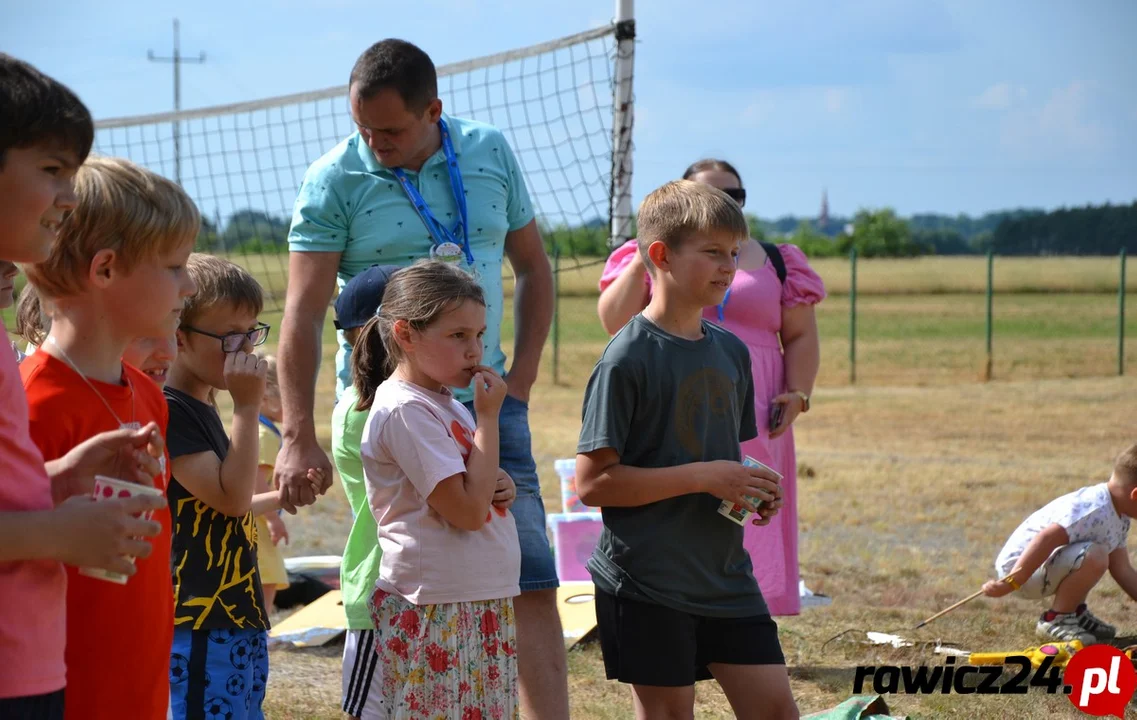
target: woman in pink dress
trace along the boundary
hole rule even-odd
[[[826,295],[821,278],[811,269],[803,252],[794,245],[785,244],[777,246],[785,267],[785,281],[781,282],[777,269],[761,243],[752,238],[739,249],[738,270],[723,305],[706,308],[705,319],[720,324],[743,340],[750,350],[755,389],[755,411],[760,435],[742,445],[743,454],[764,462],[783,474],[784,506],[767,526],[746,525],[743,543],[751,555],[755,575],[772,616],[796,615],[800,611],[796,466],[792,424],[799,414],[809,409],[809,400],[819,367],[819,340],[814,308]],[[611,336],[646,306],[650,298],[651,282],[633,239],[612,253],[601,276],[598,312],[603,326]],[[720,160],[702,160],[692,165],[682,177],[718,187],[744,206],[745,196],[739,174],[729,163]],[[781,420],[772,431],[767,422],[775,405],[781,405]]]

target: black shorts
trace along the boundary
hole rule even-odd
[[[64,689],[42,695],[0,699],[0,718],[7,720],[63,720],[64,714]]]
[[[599,634],[607,678],[634,685],[680,687],[693,685],[696,681],[714,678],[707,665],[714,663],[745,665],[784,665],[785,661],[777,635],[777,625],[768,614],[739,618],[722,618],[693,615],[659,605],[620,598],[597,589],[594,594]]]

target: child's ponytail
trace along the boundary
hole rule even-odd
[[[351,355],[351,367],[352,383],[359,397],[355,409],[359,411],[369,410],[373,402],[379,385],[384,382],[393,370],[390,366],[381,328],[384,319],[377,315],[371,318],[362,328],[354,344]]]

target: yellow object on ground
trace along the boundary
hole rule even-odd
[[[270,640],[290,643],[297,647],[314,647],[323,645],[346,631],[346,618],[339,590],[332,590],[275,625],[269,633]]]
[[[578,642],[597,625],[595,608],[594,585],[589,582],[563,582],[557,590],[557,606],[562,625],[564,637],[570,648]]]
[[[1006,658],[1013,656],[1027,656],[1034,667],[1040,666],[1044,659],[1048,657],[1052,658],[1052,667],[1064,667],[1072,656],[1079,650],[1083,649],[1083,644],[1078,640],[1067,642],[1057,642],[1017,651],[980,653],[971,653],[968,662],[972,665],[1001,665],[1006,664]]]

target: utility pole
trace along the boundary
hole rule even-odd
[[[189,63],[200,64],[205,62],[205,52],[200,52],[197,58],[183,58],[180,52],[179,21],[174,18],[173,23],[174,36],[173,53],[172,57],[158,57],[152,50],[148,51],[148,60],[156,62],[168,62],[173,65],[174,83],[174,112],[179,112],[181,108],[180,97],[180,67],[182,63]],[[173,127],[175,170],[175,180],[181,186],[180,126],[178,119],[175,118],[172,123]]]

